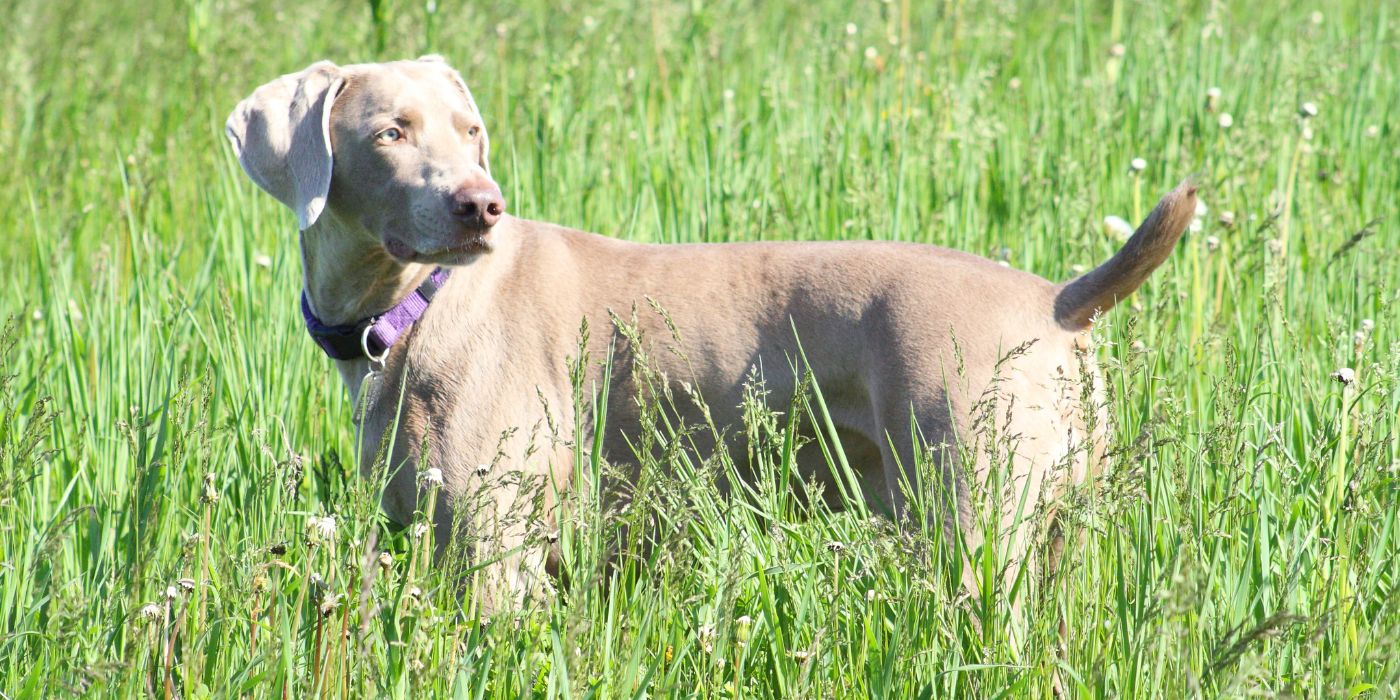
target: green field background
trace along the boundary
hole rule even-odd
[[[10,1],[0,26],[0,564],[0,692],[5,697],[1053,697],[1396,697],[1400,690],[1397,408],[1400,176],[1400,46],[1395,3],[1153,2],[604,2],[586,7],[537,2]],[[221,133],[226,114],[259,84],[323,58],[346,63],[443,53],[472,87],[492,138],[492,169],[512,213],[642,242],[871,239],[926,242],[974,252],[1059,281],[1100,263],[1119,246],[1104,217],[1140,218],[1175,183],[1194,176],[1207,207],[1167,264],[1098,330],[1115,435],[1104,471],[1066,507],[1070,546],[1060,575],[968,595],[949,559],[883,522],[796,505],[770,487],[725,502],[712,496],[725,464],[653,463],[647,494],[625,513],[602,513],[585,493],[562,536],[581,572],[620,522],[661,522],[666,544],[496,619],[478,620],[460,588],[423,563],[421,539],[381,523],[373,486],[357,476],[348,398],[330,364],[304,336],[296,306],[301,277],[294,217],[242,175]],[[757,445],[780,438],[787,417],[756,412],[746,434]],[[306,531],[326,514],[338,525],[328,537]],[[993,572],[1006,563],[990,550],[978,564]]]

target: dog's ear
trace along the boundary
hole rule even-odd
[[[483,122],[481,137],[480,166],[489,174],[489,134],[484,125],[484,116],[480,111],[471,93],[459,72],[447,64],[441,55],[431,54],[422,56],[416,59],[420,62],[435,64],[441,67],[455,83],[462,93],[471,109]]]
[[[260,87],[234,109],[227,121],[225,130],[242,167],[256,184],[297,213],[300,229],[305,230],[315,223],[325,206],[330,186],[333,162],[329,126],[333,103],[345,80],[340,68],[329,62],[319,62],[298,73],[285,75]]]

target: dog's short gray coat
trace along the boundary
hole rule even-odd
[[[818,383],[849,460],[876,508],[905,516],[904,491],[919,447],[971,443],[973,406],[984,397],[999,396],[998,428],[1012,449],[1011,480],[1000,515],[1017,557],[1024,554],[1030,526],[1015,516],[1063,484],[1079,482],[1101,453],[1105,420],[1086,416],[1097,375],[1085,332],[1094,317],[1131,293],[1167,257],[1195,210],[1194,188],[1185,184],[1166,196],[1122,250],[1105,264],[1065,286],[967,254],[926,245],[872,242],[645,245],[504,215],[489,228],[455,219],[449,202],[463,188],[500,194],[489,174],[487,137],[481,115],[460,76],[436,56],[413,61],[347,66],[319,63],[260,87],[232,112],[226,130],[250,178],[298,214],[307,292],[317,315],[329,323],[348,323],[386,309],[418,285],[437,264],[453,266],[453,274],[413,331],[388,354],[383,376],[393,390],[379,392],[360,427],[366,444],[375,445],[397,424],[391,463],[397,468],[382,503],[391,518],[407,523],[417,506],[416,466],[440,468],[448,501],[487,486],[493,504],[469,519],[490,538],[475,554],[490,561],[488,586],[497,600],[528,594],[545,568],[547,553],[529,543],[531,530],[550,530],[557,515],[551,493],[571,480],[575,418],[569,370],[584,320],[591,327],[587,384],[603,382],[600,359],[618,350],[606,418],[605,455],[623,465],[635,459],[626,440],[638,427],[637,382],[613,316],[639,327],[651,369],[676,386],[700,391],[718,427],[738,424],[743,383],[759,368],[771,396],[787,404],[802,357]],[[948,490],[947,525],[967,523],[969,485],[984,477],[989,462],[983,450],[966,475],[954,454],[935,449],[936,473]],[[549,481],[544,501],[523,500],[514,471]],[[365,359],[336,363],[353,396],[370,366]],[[677,411],[693,424],[703,417],[678,389]],[[819,459],[805,466],[816,479],[827,473]]]

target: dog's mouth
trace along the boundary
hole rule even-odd
[[[489,239],[491,229],[471,233],[460,242],[426,251],[421,251],[405,241],[391,236],[385,238],[384,243],[385,250],[393,257],[405,262],[452,264],[490,250],[491,244]]]

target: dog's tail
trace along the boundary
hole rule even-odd
[[[1136,290],[1169,255],[1195,215],[1197,186],[1187,180],[1163,198],[1122,248],[1111,259],[1087,273],[1061,286],[1054,301],[1055,320],[1065,329],[1080,330],[1089,327],[1095,315],[1105,312]]]

